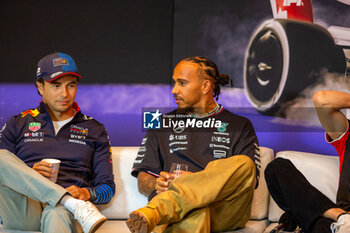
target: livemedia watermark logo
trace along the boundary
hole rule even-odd
[[[198,118],[193,115],[189,114],[184,114],[173,112],[163,114],[164,111],[158,108],[159,109],[143,109],[142,120],[143,130],[154,129],[172,129],[176,132],[181,132],[187,128],[201,129],[218,128],[227,127],[219,120],[211,117],[209,118]]]

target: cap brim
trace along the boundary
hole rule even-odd
[[[64,73],[63,73],[55,77],[56,78],[51,79],[50,76],[44,77],[43,78],[45,81],[50,82],[51,82],[58,79],[58,78],[62,78],[60,77],[67,75],[71,75],[75,76],[80,79],[82,79],[82,78],[78,73],[74,72],[66,72]]]

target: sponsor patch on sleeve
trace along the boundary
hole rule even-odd
[[[22,118],[29,114],[34,117],[38,115],[39,113],[38,109],[33,109],[35,110],[31,109],[28,109],[30,110],[27,110],[21,113],[22,114]]]

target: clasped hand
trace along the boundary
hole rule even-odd
[[[158,194],[162,192],[167,191],[172,180],[173,180],[176,178],[174,173],[170,173],[162,171],[161,173],[160,171],[160,175],[156,180],[155,188],[157,193]],[[179,174],[179,176],[181,176],[185,174],[189,174],[192,172],[184,171],[180,171]]]

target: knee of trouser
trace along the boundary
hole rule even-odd
[[[41,223],[42,227],[55,223],[55,224],[64,222],[69,224],[70,226],[70,222],[73,220],[73,216],[72,215],[64,206],[58,205],[56,207],[48,205],[48,206],[45,207],[42,214]]]
[[[251,158],[245,155],[239,155],[239,159],[242,165],[241,164],[241,169],[242,169],[249,173],[250,175],[250,173],[254,173],[254,172],[256,169],[256,167],[254,163]]]
[[[236,157],[235,160],[236,165],[237,163],[239,164],[237,170],[236,169],[236,174],[239,174],[240,177],[246,181],[247,180],[251,180],[254,176],[255,178],[256,167],[254,163],[251,158],[245,155],[238,155],[232,157]]]
[[[7,165],[9,160],[9,156],[13,156],[13,154],[7,150],[1,149],[0,152],[0,171],[4,169],[2,168],[5,168],[9,165]]]
[[[18,160],[19,160],[17,156],[11,152],[5,149],[0,149],[0,168],[6,168],[10,165],[8,164],[12,164]]]
[[[5,165],[8,160],[8,157],[13,154],[7,150],[3,149],[0,149],[0,166],[2,165],[6,166]]]
[[[276,158],[267,165],[265,169],[265,178],[268,183],[270,179],[271,179],[277,175],[281,172],[281,168],[285,166],[287,162],[288,164],[289,162],[289,160],[282,158]]]
[[[265,174],[273,174],[280,171],[281,169],[281,167],[285,167],[287,164],[292,163],[287,159],[281,158],[277,158],[273,160],[267,165],[267,166],[265,170]]]

